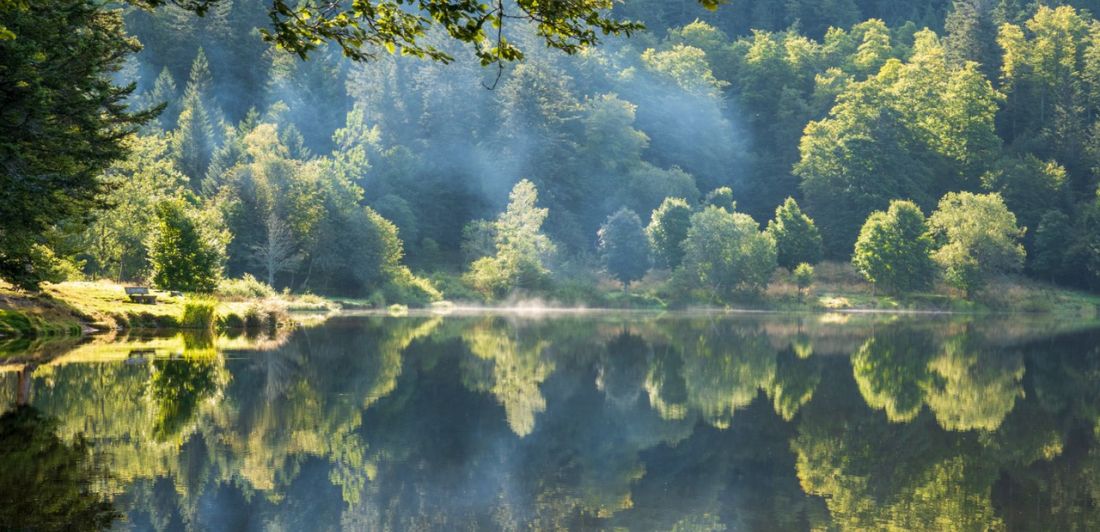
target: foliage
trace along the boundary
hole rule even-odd
[[[776,209],[775,218],[768,223],[767,232],[776,241],[778,264],[782,267],[792,270],[801,263],[815,264],[822,259],[822,244],[821,237],[814,222],[802,212],[797,203],[793,198],[788,197],[784,203]]]
[[[643,19],[655,32],[632,41],[578,49],[573,57],[537,45],[551,37],[523,15],[523,4],[485,6],[514,15],[500,35],[527,56],[513,68],[488,72],[473,62],[416,61],[399,53],[377,55],[369,65],[348,61],[330,38],[308,43],[310,50],[281,48],[257,36],[295,13],[311,13],[289,27],[322,26],[351,7],[293,6],[273,23],[265,6],[229,0],[170,2],[134,0],[145,8],[124,10],[126,28],[146,45],[141,56],[100,69],[121,86],[133,80],[138,88],[123,102],[138,110],[164,105],[163,113],[111,157],[90,173],[102,190],[91,216],[51,216],[20,242],[18,275],[56,279],[81,276],[139,282],[150,275],[148,248],[158,202],[182,198],[201,213],[219,214],[228,233],[224,276],[238,278],[248,274],[281,288],[405,303],[430,301],[439,294],[405,265],[431,276],[469,270],[485,293],[515,290],[581,293],[594,288],[593,238],[609,212],[660,213],[648,221],[655,264],[678,269],[692,210],[708,204],[766,220],[782,267],[847,255],[869,213],[908,198],[927,212],[947,192],[997,192],[1023,228],[1029,275],[1086,288],[1098,286],[1094,244],[1096,168],[1100,168],[1100,64],[1092,5],[1082,0],[1051,6],[970,0],[883,4],[846,0],[825,4],[818,0],[733,0],[730,7],[698,17],[696,0],[604,2],[541,6],[559,14],[599,5],[606,20]],[[536,268],[478,260],[497,257],[500,199],[519,176],[530,176],[545,212],[539,231],[558,246],[554,269],[570,271],[550,279],[545,255]],[[446,29],[459,20],[423,19],[428,33],[414,35],[417,46],[457,58],[469,48]],[[42,30],[27,30],[26,39],[0,31],[3,46],[61,52]],[[691,299],[687,275],[655,276],[654,293]],[[0,3],[12,19],[39,17],[25,1]],[[329,28],[339,32],[381,16],[364,12]],[[960,257],[951,278],[977,275],[976,262]],[[485,36],[472,46],[491,55],[493,30],[486,25]],[[366,56],[385,43],[368,39],[355,47]],[[363,1],[371,9],[391,4]]]
[[[604,12],[612,5],[605,0],[588,0],[564,4],[522,0],[515,2],[513,13],[506,12],[503,4],[486,4],[468,0],[415,0],[412,9],[405,9],[401,0],[377,0],[358,2],[354,6],[338,7],[308,4],[296,5],[286,0],[272,0],[268,13],[273,27],[263,30],[264,38],[303,57],[327,41],[338,44],[347,56],[357,60],[374,58],[378,48],[397,53],[449,62],[452,58],[446,49],[423,37],[431,28],[438,28],[457,41],[472,44],[483,65],[499,61],[510,61],[523,58],[522,50],[504,36],[503,28],[508,21],[515,19],[525,20],[537,25],[538,33],[547,46],[572,53],[599,42],[599,34],[630,34],[645,27],[637,23],[613,19]],[[203,0],[180,5],[201,15],[223,0]],[[168,0],[129,0],[138,6],[161,6]],[[718,6],[718,0],[698,0],[710,10]]]
[[[488,297],[498,297],[514,288],[533,288],[543,281],[549,272],[543,264],[543,258],[554,251],[554,245],[541,231],[541,226],[547,215],[547,209],[537,207],[538,192],[534,184],[527,180],[521,180],[513,188],[509,196],[510,200],[506,209],[494,223],[496,252],[494,256],[480,258],[472,263],[467,278],[471,285]]]
[[[890,59],[873,78],[848,84],[827,118],[809,123],[800,144],[801,159],[794,169],[801,179],[808,210],[819,223],[827,250],[834,256],[853,244],[862,221],[874,210],[884,208],[892,198],[908,198],[925,207],[946,192],[975,186],[974,177],[984,172],[997,153],[1000,142],[994,130],[994,118],[1000,96],[972,63],[957,69],[948,66],[940,39],[929,30],[917,33],[912,56],[905,62]]]
[[[940,245],[932,257],[945,271],[948,282],[970,294],[980,290],[990,275],[1020,271],[1027,253],[1019,242],[1025,231],[1017,226],[1015,216],[1008,210],[999,194],[994,193],[981,195],[966,192],[946,194],[940,201],[939,207],[929,219],[929,229]]]
[[[78,256],[87,260],[86,270],[95,277],[106,277],[119,280],[144,277],[148,267],[147,240],[156,223],[156,207],[159,201],[181,197],[188,178],[177,170],[169,153],[169,144],[164,135],[155,134],[134,137],[128,144],[132,148],[129,156],[114,163],[104,174],[104,180],[112,186],[105,199],[109,206],[96,212],[96,218],[76,239],[82,251]]]
[[[799,297],[801,298],[804,291],[812,285],[814,281],[814,267],[807,263],[800,263],[792,270],[792,276],[799,291]]]
[[[91,445],[81,434],[68,443],[58,434],[59,422],[30,406],[20,406],[0,416],[0,497],[5,502],[0,509],[0,520],[13,529],[44,530],[102,530],[110,527],[123,516],[112,504],[108,498],[95,490],[93,482],[105,473],[93,459]]]
[[[179,321],[180,327],[190,329],[212,331],[217,320],[217,315],[216,310],[217,304],[216,300],[199,297],[190,297],[185,301],[182,314]]]
[[[270,297],[275,295],[275,290],[269,285],[257,279],[250,274],[246,274],[238,279],[223,279],[219,282],[215,293],[218,297],[226,299],[242,299],[263,298]]]
[[[651,263],[649,241],[637,213],[624,208],[611,215],[598,233],[598,247],[601,258],[609,274],[622,283],[625,291],[631,282],[640,280],[649,269]]]
[[[0,38],[0,107],[4,118],[0,122],[0,221],[0,277],[24,288],[34,289],[49,276],[50,264],[39,246],[48,245],[47,230],[60,223],[81,223],[96,206],[100,206],[107,187],[98,174],[128,151],[125,139],[154,113],[130,111],[124,103],[135,87],[114,85],[112,77],[120,70],[126,57],[140,48],[137,42],[125,34],[120,13],[84,0],[51,0],[35,3],[33,9],[10,3],[0,4],[3,21],[1,33],[14,38]]]
[[[734,200],[733,192],[730,187],[719,187],[707,193],[702,202],[703,206],[715,206],[726,210],[732,212],[736,209],[736,204]]]
[[[164,289],[203,293],[209,293],[215,290],[222,274],[225,258],[225,247],[228,235],[212,226],[212,220],[197,213],[182,200],[165,200],[156,206],[157,219],[148,245],[153,284]]]
[[[908,201],[894,200],[887,211],[876,211],[869,216],[861,229],[852,258],[853,264],[867,280],[892,292],[901,293],[923,290],[930,287],[935,275],[935,265],[932,260],[933,240],[929,237],[924,215],[914,203]]]
[[[688,232],[692,210],[687,201],[681,198],[670,198],[665,199],[658,208],[652,212],[650,222],[646,229],[655,258],[662,264],[670,269],[675,269],[681,264],[684,253],[682,243]]]
[[[740,293],[757,293],[765,287],[777,265],[775,243],[768,235],[760,231],[757,223],[746,214],[733,212],[714,206],[708,206],[691,217],[691,225],[683,244],[685,253],[682,268],[683,272],[693,285],[711,290],[719,297],[727,297]]]

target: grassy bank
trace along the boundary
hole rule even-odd
[[[1018,276],[994,279],[984,291],[971,298],[941,283],[928,292],[894,295],[878,291],[847,263],[826,262],[816,266],[813,284],[801,294],[789,272],[781,269],[776,271],[766,291],[726,301],[716,299],[713,294],[681,288],[666,272],[654,271],[624,292],[619,284],[605,277],[588,274],[559,276],[560,280],[543,291],[517,295],[500,302],[504,305],[533,303],[551,306],[581,306],[593,308],[670,309],[706,307],[780,311],[913,311],[987,313],[1045,313],[1071,317],[1094,317],[1100,313],[1100,295],[1072,290]],[[445,291],[449,299],[462,300]]]
[[[226,297],[212,297],[185,295],[173,296],[165,292],[157,292],[157,303],[152,305],[132,303],[126,295],[122,285],[109,282],[68,282],[44,285],[41,294],[28,294],[0,284],[0,337],[40,338],[79,335],[83,330],[178,329],[241,329],[276,328],[291,323],[290,312],[298,310],[325,311],[335,308],[333,304],[315,296],[293,296],[274,294],[257,297],[242,295]]]

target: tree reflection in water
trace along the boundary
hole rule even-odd
[[[29,406],[18,406],[0,416],[0,522],[4,530],[101,530],[109,528],[121,515],[108,498],[95,489],[108,473],[94,458],[88,441],[80,436],[67,443],[57,435],[58,421]]]
[[[0,373],[3,403],[26,396],[41,413],[31,416],[70,458],[88,453],[83,433],[112,471],[66,496],[118,505],[137,529],[200,528],[218,523],[264,528],[436,529],[605,528],[688,530],[916,529],[1089,528],[1100,523],[1097,485],[1100,357],[1096,330],[1059,333],[1048,324],[994,323],[968,318],[726,316],[633,315],[417,317],[345,317],[268,343],[218,338],[186,338],[138,363],[107,352],[78,351],[28,371]],[[51,456],[6,454],[21,467],[50,467]],[[25,473],[2,480],[8,497],[30,496],[18,486]],[[17,393],[22,375],[29,393]]]

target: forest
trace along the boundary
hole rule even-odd
[[[268,9],[291,8],[264,0],[137,1],[108,6],[86,0],[0,1],[0,278],[27,291],[65,279],[110,279],[190,292],[213,292],[226,279],[253,278],[278,290],[363,298],[379,304],[506,300],[520,295],[578,302],[601,287],[641,285],[658,298],[718,304],[758,295],[780,276],[809,287],[821,261],[850,264],[868,282],[888,294],[916,293],[943,286],[964,298],[979,295],[992,279],[1012,275],[1094,292],[1100,289],[1100,26],[1098,2],[999,0],[780,0],[579,2],[594,9],[511,21],[499,31],[482,30],[463,0],[418,2],[421,9],[447,26],[416,27],[399,12],[379,34],[308,17],[281,18]],[[502,21],[513,2],[496,2]],[[547,9],[521,0],[514,9]]]

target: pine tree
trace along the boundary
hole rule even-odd
[[[144,95],[144,103],[146,108],[152,108],[164,104],[165,106],[154,123],[166,132],[175,129],[181,108],[177,86],[169,70],[165,67],[155,80],[153,88]]]
[[[0,277],[24,288],[35,288],[51,270],[52,257],[45,234],[57,224],[82,222],[101,204],[106,185],[99,176],[113,162],[124,157],[128,150],[127,138],[138,127],[152,118],[152,113],[133,113],[125,103],[135,87],[118,87],[112,81],[128,55],[140,49],[140,44],[125,34],[121,15],[94,2],[43,0],[26,9],[0,2],[0,21],[15,38],[0,40],[0,155]]]
[[[952,9],[945,22],[946,36],[944,40],[945,53],[949,62],[956,66],[961,66],[967,61],[977,62],[988,79],[996,79],[1000,68],[999,50],[997,46],[997,28],[993,18],[993,0],[955,0]]]
[[[189,177],[192,189],[198,191],[209,167],[214,149],[214,132],[209,118],[198,92],[189,89],[185,97],[177,128],[172,137],[172,152],[180,170]]]

